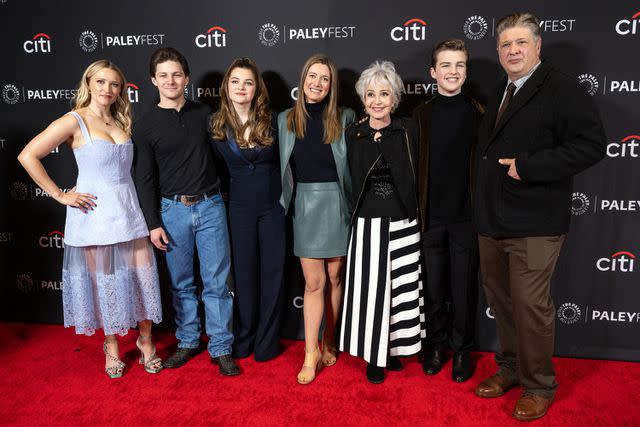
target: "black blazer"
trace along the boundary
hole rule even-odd
[[[507,83],[506,78],[493,90],[479,133],[479,141],[476,152],[476,167],[474,221],[480,234],[496,238],[505,237],[521,237],[565,234],[569,230],[572,184],[574,175],[599,161],[605,154],[606,138],[599,114],[592,99],[578,84],[575,78],[568,77],[544,61],[514,96],[498,124],[494,127],[495,118]],[[507,176],[508,167],[498,164],[499,158],[515,158],[520,181]]]

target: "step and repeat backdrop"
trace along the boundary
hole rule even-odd
[[[377,58],[393,61],[404,81],[404,96],[398,113],[406,114],[438,90],[428,73],[431,46],[445,38],[463,38],[471,54],[465,90],[482,102],[503,73],[497,60],[494,22],[514,10],[513,2],[498,0],[483,3],[462,0],[454,7],[445,2],[408,1],[380,2],[307,1],[219,2],[196,0],[182,3],[142,0],[131,2],[113,0],[98,7],[83,1],[0,0],[0,91],[0,317],[7,320],[61,323],[61,267],[63,250],[65,210],[31,181],[15,159],[23,146],[49,123],[69,110],[82,72],[89,63],[106,57],[122,67],[129,82],[126,88],[136,118],[158,100],[148,74],[148,57],[157,47],[172,46],[186,54],[193,74],[185,95],[190,99],[216,106],[222,75],[234,58],[246,56],[257,60],[268,86],[275,111],[290,107],[298,94],[297,82],[303,62],[314,52],[330,54],[338,65],[341,103],[363,112],[353,86],[361,70]],[[530,10],[540,19],[543,59],[557,64],[592,96],[600,109],[608,137],[606,159],[574,179],[572,232],[563,250],[552,285],[557,314],[556,355],[640,361],[640,230],[640,122],[638,114],[640,107],[640,2],[584,2],[578,7],[553,0],[520,2],[521,11]],[[289,259],[288,290],[284,337],[301,337],[303,281],[296,258]],[[63,145],[44,160],[46,169],[63,190],[73,188],[77,171],[72,152]],[[496,349],[496,333],[492,314],[481,295],[478,307],[478,349]],[[169,299],[165,297],[165,317],[170,328],[171,311]],[[168,277],[163,273],[163,293],[167,296]]]

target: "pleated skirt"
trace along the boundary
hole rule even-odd
[[[420,352],[422,339],[426,337],[424,300],[420,256],[420,231],[417,221],[408,219],[393,221],[388,218],[359,218],[351,229],[347,258],[346,284],[338,337],[340,350],[361,358],[377,366],[386,367],[388,356],[411,356]]]

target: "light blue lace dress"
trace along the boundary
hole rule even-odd
[[[105,335],[117,334],[124,335],[139,321],[149,319],[156,323],[161,321],[161,307],[158,274],[153,250],[148,238],[148,230],[140,208],[131,175],[131,168],[133,157],[133,145],[130,140],[121,144],[114,144],[108,141],[91,138],[84,122],[79,114],[71,112],[78,122],[86,144],[73,150],[78,168],[76,191],[97,196],[96,207],[85,214],[78,208],[67,207],[63,269],[63,299],[64,323],[66,327],[75,326],[77,334],[93,335],[96,329],[103,328]]]

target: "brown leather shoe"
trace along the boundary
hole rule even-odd
[[[514,380],[508,379],[498,373],[481,382],[475,389],[475,394],[480,397],[487,398],[493,398],[502,396],[507,391],[518,384],[518,380]]]
[[[553,397],[547,398],[540,395],[525,391],[517,402],[512,415],[515,419],[523,421],[528,421],[537,419],[543,417],[552,403]]]

